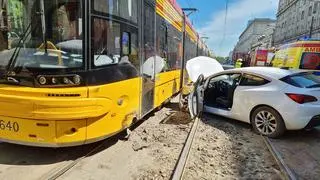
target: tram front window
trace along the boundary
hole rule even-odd
[[[13,70],[18,69],[35,71],[39,69],[67,69],[80,68],[83,66],[82,29],[82,4],[80,0],[0,0],[0,66]]]

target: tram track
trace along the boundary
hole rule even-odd
[[[182,150],[171,178],[173,180],[179,180],[183,179],[183,176],[188,159],[190,153],[194,140],[195,134],[196,134],[199,123],[199,118],[196,118],[190,130],[184,146]]]
[[[179,180],[184,179],[184,174],[186,170],[185,169],[187,168],[188,160],[192,150],[193,143],[195,140],[195,136],[197,132],[200,120],[197,118],[194,122],[190,130],[187,138],[185,142],[184,146],[176,163],[176,165],[172,174],[171,179],[174,180]],[[273,156],[270,158],[275,160],[276,164],[279,168],[282,176],[282,179],[290,180],[294,180],[298,179],[294,172],[293,172],[285,162],[281,154],[275,147],[272,143],[269,138],[262,136],[261,137],[263,140],[265,145],[271,154]]]
[[[92,155],[105,145],[105,141],[103,141],[92,148],[86,152],[83,156],[79,157],[78,158],[74,160],[69,160],[71,161],[67,163],[61,167],[56,168],[49,172],[43,176],[38,179],[43,180],[55,180],[62,176],[67,172],[73,168],[75,166],[82,160],[87,157],[88,157]]]
[[[278,165],[283,175],[286,180],[297,180],[297,178],[293,171],[291,170],[285,162],[279,151],[278,151],[268,137],[262,136],[261,137],[263,138],[264,142],[266,145],[268,149],[271,153]]]
[[[100,142],[96,143],[98,144],[94,146],[83,153],[84,155],[77,158],[61,166],[51,170],[51,171],[39,178],[41,180],[54,180],[59,179],[62,177],[64,177],[64,175],[72,171],[73,168],[75,167],[87,158],[97,153],[101,149],[108,145],[107,144],[110,139],[107,139],[107,140]],[[168,120],[177,113],[175,112],[167,112],[164,118],[159,122],[163,123]],[[132,129],[138,128],[144,121],[144,120],[141,121],[132,126]],[[122,138],[121,133],[118,133],[120,134],[114,136],[113,138],[118,140]]]

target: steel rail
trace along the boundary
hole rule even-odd
[[[196,134],[199,122],[200,121],[199,118],[196,118],[186,140],[185,144],[181,152],[178,160],[173,173],[171,177],[172,180],[181,180],[183,177],[184,172],[188,159],[189,155],[193,142],[195,135]]]
[[[105,141],[102,141],[104,142],[98,144],[98,145],[94,147],[82,156],[76,159],[71,161],[72,162],[65,164],[67,165],[60,167],[62,168],[55,169],[50,172],[49,172],[40,178],[40,180],[55,180],[62,176],[67,172],[73,168],[75,166],[82,160],[87,157],[92,155],[94,153],[99,149],[105,145]]]
[[[262,136],[263,139],[267,147],[271,153],[277,163],[280,168],[280,169],[283,174],[285,179],[288,180],[297,180],[297,178],[293,171],[291,170],[285,162],[280,153],[275,147],[272,143],[268,137],[266,137]]]

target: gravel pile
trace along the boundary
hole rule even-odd
[[[262,179],[280,179],[281,175],[278,167],[273,159],[272,155],[270,154],[261,137],[252,132],[250,126],[233,120],[228,120],[221,117],[205,115],[205,116],[199,124],[198,130],[195,139],[183,179]]]
[[[132,142],[132,147],[135,152],[138,153],[141,151],[147,152],[149,156],[153,159],[153,163],[147,167],[142,167],[132,179],[146,179],[165,180],[169,179],[175,166],[177,160],[183,147],[185,141],[192,124],[192,123],[188,114],[183,112],[179,112],[177,108],[178,104],[171,104],[158,112],[144,123],[142,128],[137,128],[131,136],[130,135],[129,141]]]

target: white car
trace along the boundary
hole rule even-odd
[[[234,69],[224,71],[219,67],[215,67],[211,66],[212,71],[212,75],[208,76],[207,69],[205,78],[201,73],[201,67],[191,68],[194,66],[187,65],[188,72],[192,75],[191,79],[195,82],[193,91],[189,96],[188,102],[190,111],[192,117],[196,117],[202,112],[210,113],[238,120],[252,124],[253,128],[257,133],[273,138],[279,137],[287,130],[298,130],[306,128],[311,128],[320,124],[320,71],[289,70],[267,67],[254,67]],[[199,59],[189,62],[194,65],[199,63]],[[205,70],[210,66],[203,66]]]

